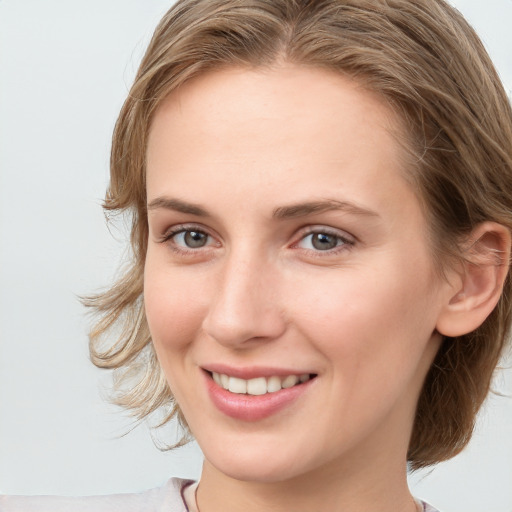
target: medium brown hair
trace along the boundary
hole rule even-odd
[[[152,116],[165,97],[191,77],[223,66],[264,67],[280,61],[329,69],[352,78],[384,99],[400,117],[405,128],[402,142],[410,158],[408,177],[422,204],[430,229],[432,254],[440,269],[449,261],[462,257],[461,242],[480,222],[491,220],[512,229],[512,110],[496,72],[479,38],[458,11],[441,0],[180,0],[168,11],[157,27],[116,124],[111,155],[111,179],[104,206],[107,211],[128,212],[131,217],[131,237],[132,259],[121,278],[108,290],[86,301],[101,316],[89,336],[92,361],[99,367],[116,369],[116,402],[130,409],[139,420],[162,408],[167,411],[163,423],[177,415],[184,422],[156,359],[145,315],[143,300],[143,274],[148,236],[145,179],[145,152]],[[408,456],[411,468],[420,468],[450,458],[462,450],[471,437],[477,413],[490,388],[492,377],[505,345],[511,321],[511,278],[508,274],[498,306],[475,332],[456,338],[445,338],[423,386],[418,405]]]

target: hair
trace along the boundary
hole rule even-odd
[[[422,205],[429,226],[433,260],[441,270],[448,262],[465,257],[461,243],[480,222],[495,221],[512,230],[512,110],[500,80],[478,36],[457,10],[440,0],[180,0],[167,12],[156,29],[115,126],[111,156],[111,179],[104,204],[106,212],[126,212],[131,220],[131,260],[114,286],[86,300],[99,316],[90,334],[90,357],[97,366],[116,370],[114,401],[127,408],[140,420],[161,409],[166,413],[161,425],[177,415],[188,435],[185,422],[162,373],[153,348],[144,310],[143,275],[148,236],[145,179],[145,157],[148,135],[154,113],[166,96],[192,77],[226,66],[258,68],[285,62],[330,70],[351,78],[386,101],[403,122],[402,142],[410,158],[408,177]],[[478,411],[490,389],[493,374],[506,345],[511,322],[512,279],[508,273],[499,303],[483,324],[473,332],[456,338],[445,338],[424,383],[419,400],[408,452],[409,467],[416,469],[451,458],[465,447],[472,435]]]

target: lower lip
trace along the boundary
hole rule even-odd
[[[209,374],[205,373],[206,384],[210,398],[219,411],[228,416],[237,419],[252,422],[264,419],[278,413],[289,406],[308,390],[315,379],[311,379],[304,383],[272,393],[261,395],[238,394],[227,391],[215,383]]]

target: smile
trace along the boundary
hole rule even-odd
[[[313,377],[309,374],[289,375],[282,377],[278,376],[262,377],[253,378],[248,380],[215,372],[211,372],[212,377],[216,384],[229,392],[237,394],[244,394],[258,396],[277,392],[283,389],[287,389],[308,381]]]
[[[224,373],[227,369],[216,368],[217,371],[203,369],[203,375],[208,395],[212,403],[221,413],[234,419],[251,422],[258,421],[273,416],[290,407],[299,400],[308,395],[318,380],[318,375],[314,373],[299,373],[295,374],[267,369],[237,369]],[[238,373],[236,377],[228,373]],[[251,378],[241,378],[244,375]],[[261,374],[267,373],[268,377]],[[282,375],[274,375],[278,372]]]

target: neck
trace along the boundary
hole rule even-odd
[[[274,512],[319,512],[327,510],[334,512],[415,512],[417,508],[407,486],[406,469],[405,463],[393,466],[387,463],[384,471],[380,471],[376,463],[353,465],[345,469],[334,463],[314,471],[284,481],[267,482],[242,481],[223,474],[206,460],[197,494],[198,507],[201,512],[218,512],[228,510],[235,512],[259,512],[263,510]]]

